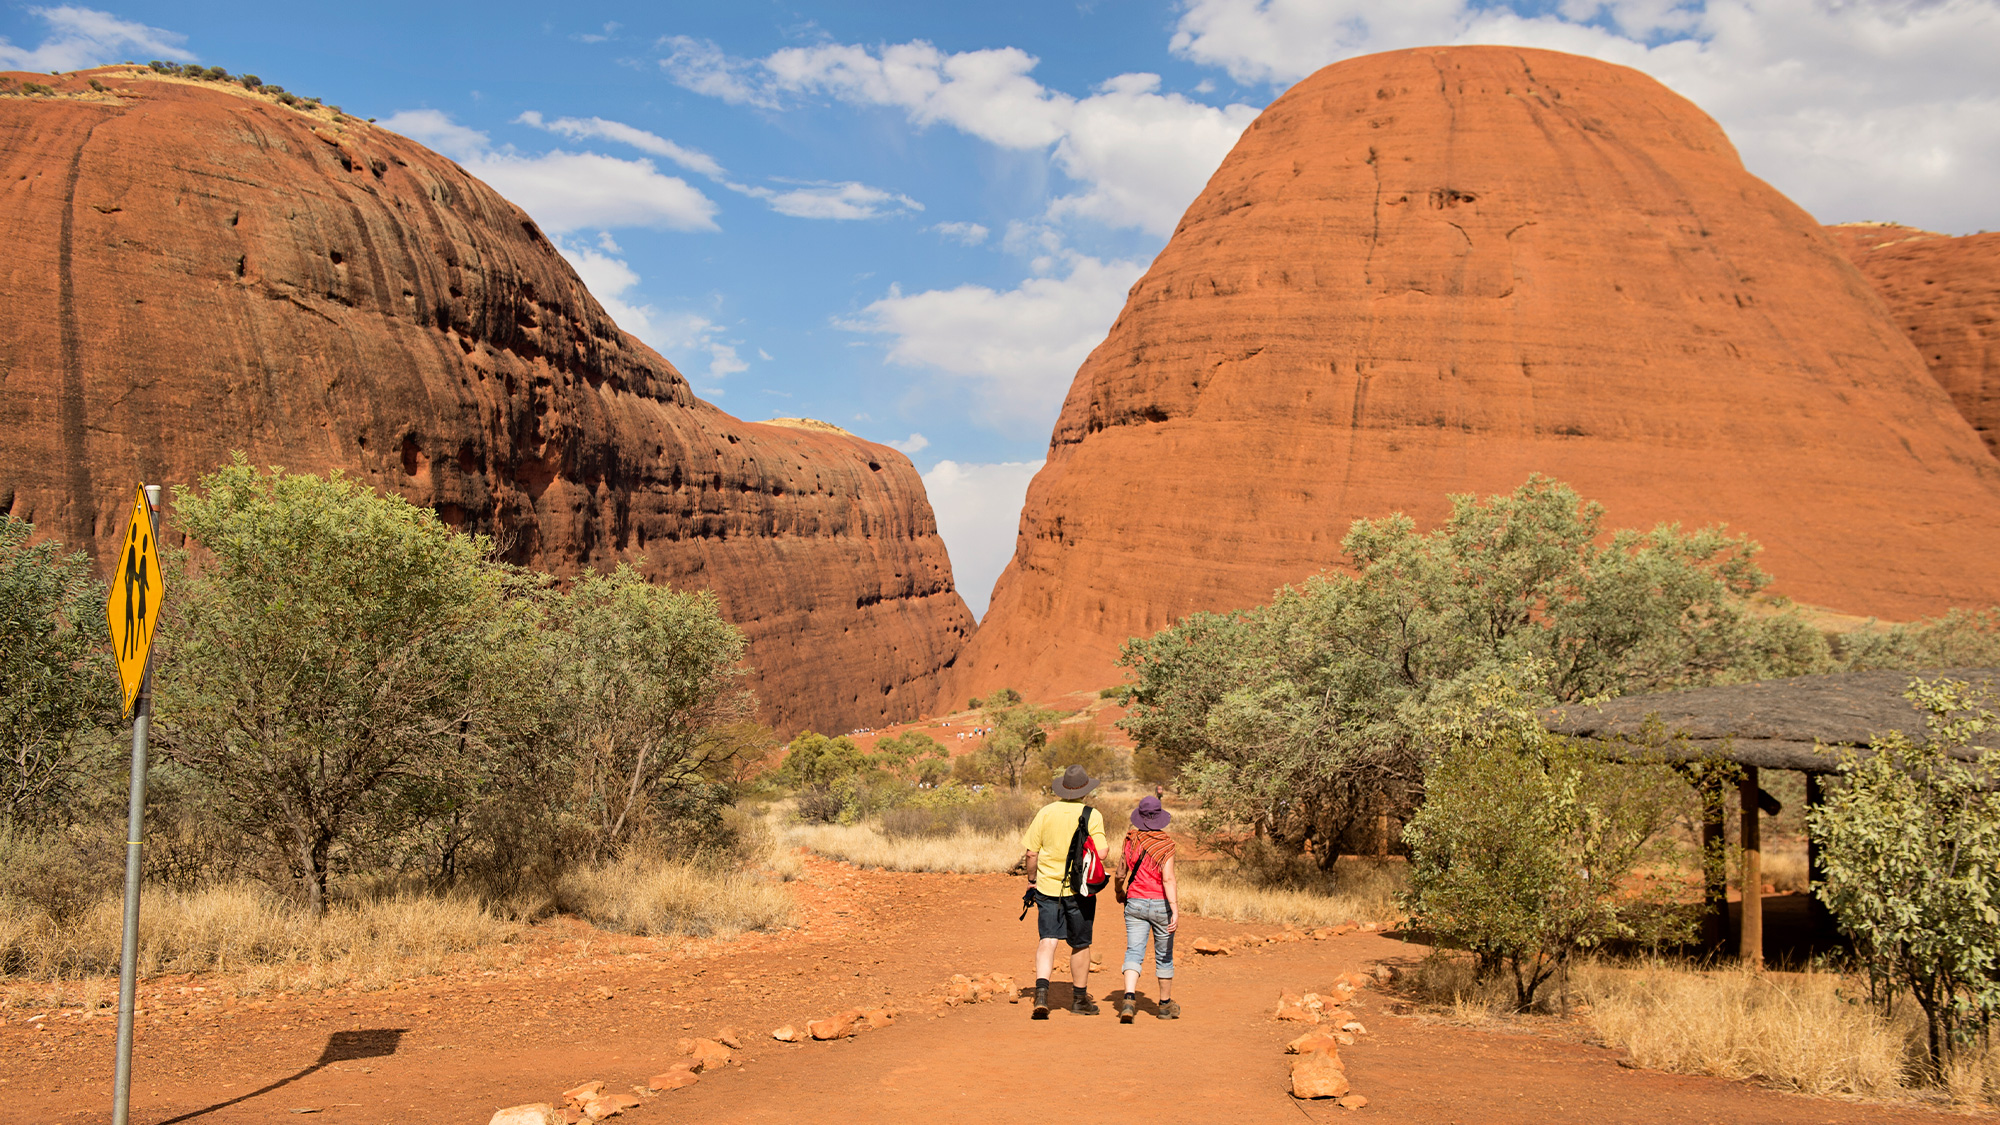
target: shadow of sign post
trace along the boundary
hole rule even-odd
[[[293,1074],[243,1095],[168,1119],[159,1125],[176,1125],[270,1093],[308,1076],[334,1063],[392,1056],[397,1052],[406,1028],[380,1028],[338,1031],[330,1034],[320,1056],[312,1063]]]

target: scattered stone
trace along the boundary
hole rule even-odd
[[[1349,1094],[1339,1098],[1335,1103],[1343,1108],[1351,1110],[1358,1110],[1369,1104],[1369,1100],[1365,1095],[1357,1094]]]
[[[1337,982],[1346,984],[1350,990],[1357,991],[1364,989],[1375,982],[1375,978],[1371,974],[1358,972],[1343,973],[1337,978]]]
[[[1292,1067],[1291,1078],[1293,1096],[1301,1099],[1339,1097],[1350,1092],[1351,1086],[1337,1057],[1323,1052],[1313,1052],[1297,1056]]]
[[[1320,1022],[1320,1014],[1318,1010],[1305,1004],[1304,998],[1289,992],[1283,992],[1280,997],[1274,1015],[1277,1020],[1316,1023]]]
[[[1355,1039],[1353,1035],[1345,1032],[1338,1032],[1335,1037],[1342,1046],[1351,1046],[1355,1043]]]
[[[586,1101],[580,1107],[586,1117],[592,1120],[600,1120],[621,1115],[625,1110],[637,1108],[643,1103],[639,1098],[629,1094],[606,1094]]]
[[[1337,1045],[1340,1045],[1337,1033],[1325,1030],[1316,1030],[1305,1033],[1289,1043],[1286,1049],[1289,1054],[1305,1054],[1317,1052],[1331,1053],[1338,1057]]]
[[[1374,967],[1373,974],[1377,981],[1385,983],[1394,979],[1396,973],[1390,966],[1379,964]]]
[[[686,1064],[677,1064],[666,1071],[651,1077],[648,1082],[648,1088],[654,1091],[664,1091],[681,1089],[693,1086],[699,1081],[699,1077],[691,1067]]]
[[[808,1034],[815,1040],[830,1040],[853,1036],[859,1030],[857,1025],[861,1022],[861,1013],[857,1010],[848,1010],[826,1019],[808,1021],[806,1027]]]
[[[801,1041],[801,1034],[793,1025],[787,1025],[772,1031],[772,1038],[777,1041],[793,1043]]]
[[[1193,943],[1192,948],[1195,953],[1205,955],[1228,955],[1232,952],[1228,944],[1216,941],[1203,941]]]
[[[1342,1031],[1358,1035],[1367,1034],[1365,1026],[1358,1021],[1351,1020],[1339,1025]]]
[[[861,1014],[868,1028],[875,1029],[889,1026],[894,1022],[896,1013],[890,1009],[869,1009]]]
[[[488,1125],[561,1125],[564,1116],[550,1103],[530,1103],[496,1110]]]
[[[592,1098],[600,1096],[604,1093],[607,1084],[603,1081],[599,1080],[584,1083],[563,1092],[564,1101],[568,1104],[580,1104]]]
[[[716,1034],[715,1039],[723,1045],[734,1050],[740,1050],[743,1046],[744,1033],[737,1028],[726,1028],[721,1030]]]
[[[691,1058],[691,1069],[697,1071],[712,1070],[731,1061],[733,1056],[729,1048],[718,1042],[707,1039],[698,1039],[693,1041],[687,1053]]]

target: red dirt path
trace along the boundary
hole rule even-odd
[[[893,1122],[1044,1122],[1052,1111],[1036,1075],[1064,1065],[1067,1104],[1137,1112],[1153,1122],[1290,1122],[1344,1119],[1350,1111],[1289,1098],[1283,1045],[1299,1028],[1268,1018],[1278,989],[1326,989],[1335,974],[1379,961],[1408,962],[1424,951],[1375,934],[1288,943],[1223,958],[1183,956],[1183,1020],[1119,1025],[1111,1014],[1030,1022],[1025,1005],[989,1002],[932,1017],[924,1001],[953,973],[1008,972],[1027,982],[1032,930],[1017,917],[1015,878],[865,872],[813,858],[800,884],[802,928],[781,934],[665,945],[559,925],[539,928],[518,968],[445,974],[368,993],[338,991],[263,999],[215,998],[226,981],[154,980],[143,991],[133,1122],[143,1125],[314,1120],[333,1123],[484,1122],[498,1106],[558,1099],[567,1086],[602,1078],[617,1092],[666,1068],[676,1039],[733,1025],[748,1031],[742,1064],[630,1111],[618,1122],[766,1122],[783,1118]],[[1619,1068],[1616,1053],[1556,1038],[1458,1030],[1392,1014],[1393,998],[1369,991],[1354,1011],[1371,1032],[1342,1053],[1367,1119],[1417,1123],[1698,1122],[1789,1123],[1937,1121],[1923,1108],[1799,1098],[1735,1083]],[[11,1009],[0,1027],[0,1121],[101,1123],[109,1117],[113,1019]],[[894,1026],[839,1043],[790,1045],[768,1039],[769,1029],[864,1003],[911,1008]],[[1273,929],[1190,919],[1183,940]],[[1123,944],[1117,927],[1100,927],[1104,958],[1114,970]],[[394,1050],[378,1057],[344,1057],[330,1043]],[[1100,997],[1117,985],[1111,972],[1092,977]]]

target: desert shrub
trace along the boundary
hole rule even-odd
[[[934,807],[905,806],[889,810],[882,815],[880,823],[882,834],[892,839],[943,836],[957,830],[963,823],[962,816],[954,809]]]
[[[262,84],[261,79],[257,76],[252,74],[245,74],[237,77],[237,81],[248,90],[256,91]]]
[[[937,785],[950,776],[951,764],[950,755],[943,745],[929,735],[919,731],[912,731],[881,739],[868,757],[870,764],[917,785]]]
[[[1107,743],[1095,722],[1064,723],[1036,756],[1050,776],[1058,776],[1071,765],[1081,765],[1092,778],[1105,781],[1125,780],[1132,775],[1129,756]]]
[[[970,832],[998,834],[1012,833],[1018,836],[1026,827],[1041,806],[1041,802],[1027,794],[1016,791],[1003,791],[986,795],[985,799],[967,805],[962,814],[965,826]]]
[[[842,735],[831,738],[808,730],[795,737],[788,746],[780,768],[781,777],[788,785],[818,787],[829,785],[836,780],[867,768],[867,759],[850,736]]]
[[[881,833],[892,839],[945,836],[963,832],[985,835],[1000,835],[1022,831],[1040,806],[1025,793],[1007,790],[976,792],[964,786],[949,784],[934,789],[918,791],[904,803],[883,813],[880,818]]]
[[[491,721],[516,699],[510,663],[524,645],[522,615],[505,597],[507,574],[484,560],[485,544],[449,531],[430,511],[374,492],[335,473],[327,478],[257,471],[239,457],[192,488],[176,487],[175,516],[213,564],[178,582],[165,603],[169,620],[157,680],[164,756],[210,783],[224,798],[214,806],[250,841],[286,865],[310,908],[324,910],[332,874],[391,843],[401,830],[454,801],[497,734]]]
[[[633,836],[644,833],[676,854],[719,841],[720,811],[729,795],[721,780],[729,775],[739,743],[728,732],[749,717],[754,700],[742,686],[744,639],[723,617],[711,591],[684,593],[650,583],[623,563],[609,575],[586,574],[549,604],[545,642],[553,647],[555,731],[563,753],[572,767],[593,832],[591,856],[599,860],[617,853]]]
[[[1895,731],[1875,738],[1866,757],[1849,756],[1821,806],[1809,813],[1810,829],[1820,842],[1826,877],[1817,891],[1873,976],[1892,990],[1907,988],[1925,1015],[1927,1062],[1932,1079],[1944,1079],[1958,1055],[1986,1036],[2000,1006],[2000,795],[1991,788],[1997,756],[1987,745],[2000,725],[1993,693],[1952,680],[1914,681],[1906,695],[1926,713],[1926,735],[1920,739]]]
[[[1341,543],[1352,573],[1328,573],[1279,591],[1269,605],[1227,614],[1194,614],[1153,637],[1129,640],[1120,659],[1133,675],[1132,710],[1121,723],[1177,782],[1203,802],[1206,823],[1251,831],[1331,863],[1355,828],[1382,814],[1403,815],[1420,800],[1426,775],[1418,735],[1428,713],[1498,667],[1535,667],[1538,702],[1553,704],[1596,696],[1817,670],[1829,663],[1824,638],[1795,614],[1755,612],[1748,599],[1769,580],[1752,562],[1758,545],[1711,527],[1687,533],[1676,526],[1603,532],[1601,505],[1584,501],[1569,487],[1537,475],[1508,496],[1453,496],[1445,525],[1423,534],[1406,515],[1355,522]]]
[[[829,787],[807,789],[799,793],[796,803],[796,814],[800,820],[813,823],[840,823],[845,807],[841,797],[833,793]]]
[[[288,106],[294,106],[301,104],[301,100],[296,96],[288,92],[281,92],[276,95],[279,101]]]
[[[1473,950],[1486,971],[1511,973],[1517,1009],[1529,1010],[1542,986],[1563,972],[1577,954],[1618,938],[1654,944],[1684,936],[1690,918],[1671,902],[1664,887],[1648,893],[1624,889],[1629,875],[1664,844],[1662,835],[1685,800],[1685,787],[1668,768],[1606,763],[1541,730],[1531,695],[1497,677],[1452,712],[1441,713],[1428,724],[1426,799],[1403,831],[1411,849],[1411,891],[1406,902],[1413,923],[1434,933],[1439,943]]]
[[[200,77],[212,81],[227,81],[230,77],[229,72],[218,66],[211,66],[200,72]]]
[[[2000,666],[2000,606],[1980,610],[1952,609],[1939,617],[1890,627],[1887,631],[1869,628],[1833,637],[1835,659],[1842,668],[1853,670],[1877,669],[1908,670],[1947,668],[1982,668]]]
[[[106,742],[101,733],[116,725],[120,693],[108,650],[104,586],[91,576],[89,559],[82,553],[65,554],[54,541],[30,545],[34,525],[0,513],[0,820],[40,824],[62,819],[93,770],[104,765]]]
[[[52,96],[55,92],[53,87],[46,84],[34,82],[22,82],[19,88],[22,94],[30,96]]]

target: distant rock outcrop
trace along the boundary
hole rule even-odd
[[[947,678],[946,704],[1006,683],[1038,696],[1115,682],[1117,646],[1192,611],[1248,605],[1338,560],[1338,543],[1353,519],[1403,511],[1429,525],[1444,516],[1448,492],[1503,492],[1542,471],[1607,504],[1610,526],[1722,522],[1761,541],[1778,591],[1806,602],[1898,619],[2000,599],[2000,469],[1867,285],[1807,213],[1745,171],[1722,129],[1693,105],[1634,70],[1548,51],[1468,46],[1404,51],[1339,62],[1296,85],[1256,119],[1206,187],[1074,381],[1026,504],[1016,548],[980,630]]]
[[[1905,330],[1935,378],[1996,455],[2000,455],[2000,232],[1954,237],[1891,223],[1847,223],[1824,228],[1887,302],[1894,321]]]
[[[915,467],[900,453],[830,427],[744,423],[701,401],[666,360],[618,329],[529,217],[449,160],[392,133],[320,108],[293,108],[241,88],[105,67],[59,78],[27,75],[54,93],[0,93],[0,507],[73,544],[101,552],[117,534],[134,481],[189,482],[242,449],[256,462],[315,472],[337,468],[438,511],[446,521],[494,534],[510,558],[563,575],[628,559],[676,588],[713,588],[747,637],[767,718],[782,727],[875,725],[922,711],[971,627]]]

